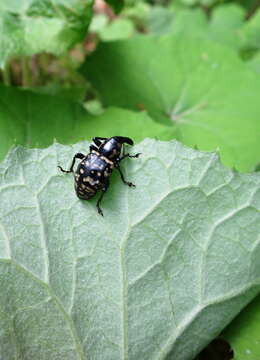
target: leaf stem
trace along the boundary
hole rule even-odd
[[[4,67],[3,72],[3,81],[5,85],[9,86],[11,83],[10,68],[10,63],[11,62],[7,61]]]
[[[31,66],[30,60],[32,59],[29,57],[23,56],[21,61],[22,63],[22,83],[23,87],[31,87],[32,85],[32,81]]]

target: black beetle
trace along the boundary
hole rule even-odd
[[[57,167],[63,172],[68,173],[74,172],[73,170],[76,158],[82,160],[78,166],[74,175],[75,179],[75,189],[77,196],[81,199],[87,200],[91,198],[96,194],[98,190],[102,190],[101,195],[96,204],[99,214],[104,215],[100,207],[100,203],[109,186],[109,178],[114,168],[119,171],[122,181],[130,187],[135,187],[134,184],[125,180],[119,165],[122,160],[127,157],[136,158],[141,154],[130,155],[129,153],[121,155],[124,143],[131,145],[134,145],[133,140],[127,137],[115,136],[110,138],[96,137],[92,139],[95,145],[90,145],[90,153],[87,155],[80,153],[75,154],[71,166],[69,170],[65,170],[60,166]]]

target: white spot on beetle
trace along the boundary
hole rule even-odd
[[[92,179],[88,176],[83,178],[83,182],[87,183],[91,181],[88,180]]]
[[[88,187],[87,185],[86,190],[91,193],[95,193],[96,191],[90,187]]]
[[[93,186],[96,184],[100,183],[99,182],[98,180],[96,181],[89,176],[83,178],[83,182],[88,183]]]
[[[110,160],[104,156],[99,157],[107,163],[111,165],[112,168],[114,165],[114,163]]]

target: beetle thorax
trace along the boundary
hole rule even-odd
[[[99,153],[101,154],[112,161],[117,159],[120,155],[121,154],[122,144],[117,141],[113,138],[112,138],[107,141],[106,141],[101,145],[99,149]]]

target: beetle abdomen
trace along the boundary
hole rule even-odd
[[[79,198],[87,200],[93,197],[96,193],[99,187],[97,186],[92,186],[95,184],[91,184],[89,181],[88,177],[83,177],[85,178],[81,179],[75,174],[75,189],[76,193]],[[76,180],[77,178],[81,180]]]
[[[105,160],[100,158],[100,156],[94,153],[91,153],[86,156],[78,166],[77,170],[75,173],[75,190],[78,197],[82,199],[87,200],[93,197],[96,193],[96,192],[104,187],[104,181],[108,170],[108,174],[111,174],[110,169],[107,169],[109,166]]]
[[[80,189],[77,188],[76,191],[77,196],[81,199],[87,200],[93,197],[96,193],[96,191],[92,192],[84,190],[84,191]]]

